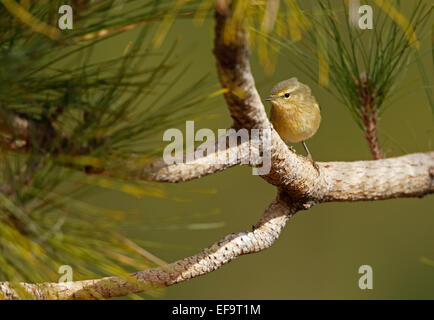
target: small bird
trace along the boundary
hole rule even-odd
[[[305,141],[313,136],[317,131],[321,122],[320,108],[314,96],[312,95],[311,90],[308,86],[298,81],[297,78],[294,77],[287,80],[281,81],[271,89],[270,96],[264,100],[270,101],[272,105],[271,112],[271,121],[275,129],[284,141],[293,143],[302,142],[303,146],[306,150],[308,158],[313,164],[318,171],[318,167],[313,160]]]

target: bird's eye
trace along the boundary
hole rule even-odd
[[[285,93],[284,96],[285,98],[289,98],[290,97],[290,93]]]

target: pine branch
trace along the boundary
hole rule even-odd
[[[132,274],[130,278],[108,277],[96,280],[89,280],[64,283],[22,284],[22,287],[29,296],[38,299],[98,299],[123,296],[129,293],[136,293],[152,287],[164,287],[179,283],[214,271],[240,256],[246,254],[259,252],[271,246],[278,237],[287,220],[296,211],[278,198],[269,207],[252,231],[228,235],[199,254],[176,261],[165,268],[149,269]],[[15,299],[19,297],[17,290],[10,283],[0,282],[0,293],[7,299]]]

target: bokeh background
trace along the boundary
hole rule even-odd
[[[434,198],[430,196],[422,199],[401,199],[371,202],[321,204],[292,217],[276,243],[266,251],[241,257],[210,274],[160,290],[143,295],[144,298],[167,299],[434,299]],[[118,227],[125,235],[142,241],[150,252],[169,262],[194,254],[230,233],[249,230],[275,196],[276,189],[252,173],[249,167],[236,167],[192,182],[164,186],[166,196],[162,198],[145,197],[141,198],[111,190],[97,189],[86,195],[85,200],[98,206],[125,211],[131,216]],[[274,73],[267,73],[258,61],[256,53],[252,53],[251,62],[259,93],[265,97],[276,82],[295,76],[311,87],[322,108],[323,119],[319,132],[307,143],[316,161],[351,161],[371,158],[363,133],[356,125],[347,109],[334,98],[298,71],[293,62],[281,51]],[[415,63],[401,76],[380,122],[379,137],[387,156],[396,156],[407,153],[433,150],[433,118],[418,70]],[[212,48],[214,20],[208,18],[199,28],[187,19],[176,21],[163,44],[157,51],[167,52],[177,40],[175,57],[179,65],[191,64],[182,81],[165,93],[170,98],[207,73],[206,81],[211,85],[218,85]],[[232,123],[223,98],[219,97],[194,107],[199,117],[195,121],[196,128],[227,128]],[[131,31],[107,41],[95,50],[94,59],[121,54],[130,41],[135,39],[136,31]],[[366,264],[373,267],[373,290],[360,290],[358,268]],[[429,66],[432,58],[425,54],[423,62]],[[303,153],[302,145],[295,145],[295,149]],[[424,43],[421,50],[426,49],[428,44]],[[178,128],[186,129],[183,122]],[[426,71],[432,76],[432,68]]]

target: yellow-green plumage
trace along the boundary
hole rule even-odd
[[[271,121],[275,129],[284,141],[294,143],[307,140],[315,134],[319,127],[321,119],[320,109],[316,100],[311,93],[311,89],[307,85],[300,83],[295,77],[281,82],[272,88],[270,97],[266,99],[272,103],[271,116]],[[289,94],[289,97],[285,97],[285,94]]]

